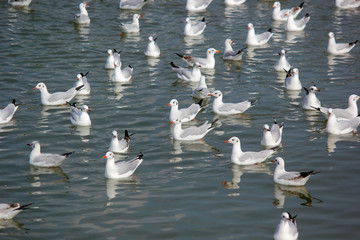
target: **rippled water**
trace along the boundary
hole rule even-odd
[[[226,8],[221,0],[215,0],[204,13],[187,13],[184,1],[152,1],[143,8],[140,34],[119,37],[119,22],[129,21],[134,11],[119,10],[117,1],[90,1],[88,9],[91,20],[89,27],[76,27],[72,22],[73,14],[78,12],[78,1],[34,1],[29,8],[21,9],[10,8],[4,0],[0,6],[1,17],[0,40],[1,62],[0,68],[1,108],[14,98],[21,104],[11,123],[0,126],[0,170],[1,202],[35,203],[30,209],[21,213],[12,221],[0,221],[0,239],[7,239],[235,239],[271,239],[283,210],[298,215],[299,239],[359,239],[360,191],[359,137],[355,135],[331,137],[324,132],[326,122],[321,114],[303,111],[300,105],[305,92],[288,92],[283,89],[284,74],[277,74],[272,69],[281,48],[287,49],[289,62],[299,69],[303,86],[317,85],[322,91],[317,95],[325,106],[345,107],[350,94],[359,93],[360,59],[358,46],[348,55],[337,57],[327,56],[327,32],[333,31],[339,42],[355,41],[359,36],[360,10],[336,10],[333,1],[306,1],[302,15],[309,11],[312,17],[305,31],[298,33],[285,33],[282,24],[271,21],[272,1],[247,1],[242,7]],[[208,46],[223,50],[224,40],[229,37],[236,41],[236,47],[241,48],[245,46],[248,22],[253,22],[257,33],[273,27],[274,35],[266,47],[247,49],[242,62],[236,63],[224,62],[221,58],[222,53],[216,55],[216,70],[205,72],[209,88],[222,90],[226,103],[260,97],[259,103],[242,116],[220,117],[217,127],[200,142],[172,142],[168,120],[169,108],[165,105],[173,98],[178,99],[181,107],[192,103],[191,90],[197,86],[178,81],[169,64],[170,60],[181,66],[186,65],[173,53],[177,52],[204,56]],[[244,150],[261,150],[262,125],[271,122],[274,117],[285,122],[283,144],[276,154],[285,158],[287,169],[304,171],[312,169],[321,172],[311,178],[306,187],[286,187],[274,184],[272,180],[274,165],[267,163],[256,166],[239,167],[230,165],[231,146],[223,142],[235,135],[241,139]],[[31,89],[39,82],[45,82],[51,92],[65,90],[75,82],[77,73],[87,71],[92,90],[91,96],[74,98],[78,105],[85,103],[91,108],[92,127],[75,128],[70,123],[68,106],[46,107],[41,105],[39,91]],[[140,152],[144,152],[144,160],[132,180],[122,181],[105,180],[104,175],[105,160],[101,158],[108,149],[112,130],[125,131],[135,132],[128,153],[117,156],[118,160],[132,158]],[[44,153],[77,151],[58,168],[42,169],[31,168],[28,163],[30,149],[26,144],[34,140],[41,141]],[[121,50],[123,64],[134,66],[133,80],[127,84],[120,85],[109,82],[110,73],[103,69],[109,47]],[[183,36],[184,19],[188,16],[199,18],[205,17],[210,23],[201,37],[188,38]],[[143,55],[148,35],[156,34],[162,54],[159,59],[148,59]],[[195,125],[214,118],[210,105],[201,112],[191,124]],[[300,3],[296,1],[282,1],[283,5],[289,7]]]

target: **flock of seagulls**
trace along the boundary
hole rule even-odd
[[[183,128],[182,124],[193,120],[202,109],[205,101],[213,97],[212,111],[218,115],[228,115],[241,114],[257,104],[258,99],[232,103],[223,102],[223,93],[219,90],[210,92],[207,87],[205,77],[201,74],[201,69],[215,69],[215,54],[221,52],[213,47],[206,50],[206,58],[176,53],[190,68],[185,68],[178,66],[173,62],[170,63],[172,70],[180,80],[200,83],[191,96],[201,100],[185,108],[179,108],[179,102],[173,98],[167,105],[171,107],[169,117],[170,124],[175,124],[171,134],[175,140],[186,141],[198,140],[204,138],[215,126],[217,119],[211,122],[206,121],[199,126],[194,126]],[[307,94],[303,99],[302,108],[311,111],[320,111],[328,118],[326,132],[330,134],[344,134],[355,132],[360,123],[360,118],[358,114],[357,101],[360,97],[354,94],[349,96],[347,109],[329,108],[323,107],[315,94],[320,90],[314,85],[307,88],[303,88],[299,78],[299,69],[292,67],[286,58],[287,50],[281,50],[279,57],[274,66],[275,71],[287,73],[284,82],[284,88],[290,90],[305,90]],[[39,90],[41,94],[41,104],[46,105],[61,105],[68,104],[70,108],[70,120],[73,125],[80,126],[91,126],[91,120],[88,113],[90,109],[87,105],[83,105],[79,108],[71,100],[77,95],[89,95],[91,90],[90,85],[87,80],[88,72],[78,74],[74,86],[66,91],[50,93],[44,83],[39,83],[33,88]],[[283,122],[279,125],[275,120],[270,130],[269,124],[264,124],[263,131],[263,137],[259,143],[267,149],[258,152],[242,151],[240,139],[234,136],[224,142],[232,144],[231,163],[238,165],[251,165],[263,162],[276,153],[276,147],[281,145],[283,129]],[[114,153],[125,153],[128,149],[132,134],[125,130],[124,136],[119,140],[117,131],[113,131],[109,149],[105,156],[107,160],[104,177],[118,179],[130,177],[143,161],[143,153],[128,161],[115,162]],[[277,21],[286,21],[285,31],[303,31],[310,20],[310,14],[305,14],[302,18],[296,19],[304,7],[304,3],[288,9],[281,9],[280,2],[275,2],[273,6],[272,20]],[[302,172],[286,172],[284,158],[277,157],[271,161],[276,163],[273,179],[275,183],[292,186],[303,186],[316,171]],[[59,166],[72,152],[62,154],[42,153],[40,144],[37,140],[27,145],[32,147],[29,159],[30,164],[39,167],[52,167]],[[112,82],[127,82],[131,80],[133,69],[130,64],[123,69],[119,51],[109,49],[104,69],[115,69],[111,78]],[[298,233],[295,218],[289,212],[284,212],[274,235],[274,239],[298,239]],[[247,46],[261,46],[267,44],[273,35],[272,29],[256,35],[253,23],[248,23],[248,34],[245,42]],[[329,39],[327,51],[330,54],[345,54],[351,51],[359,41],[347,43],[336,43],[334,33],[329,31]],[[193,23],[187,17],[185,21],[184,36],[198,36],[205,31],[207,24],[204,18],[197,22]],[[232,48],[233,40],[226,38],[223,56],[223,60],[241,61],[243,53],[246,47],[236,50]],[[23,205],[15,204],[0,204],[0,219],[10,219],[31,204]],[[4,108],[0,110],[0,123],[10,122],[18,108],[15,99]],[[122,34],[139,32],[141,14],[134,14],[132,23],[120,23]],[[157,58],[162,54],[154,36],[149,36],[144,55]],[[185,8],[189,11],[204,11],[213,0],[187,0]],[[86,9],[88,3],[79,3],[80,12],[74,16],[74,24],[90,24],[89,14]],[[140,9],[148,2],[144,0],[121,0],[119,5],[120,9]],[[359,0],[336,0],[336,6],[340,8],[358,7],[360,4]],[[8,0],[9,4],[15,6],[28,6],[32,0]],[[246,0],[225,0],[226,5],[242,5]]]

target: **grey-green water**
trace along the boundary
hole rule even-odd
[[[308,12],[313,16],[304,32],[290,34],[285,32],[282,24],[271,21],[272,1],[248,1],[240,7],[230,8],[224,6],[223,1],[215,0],[204,13],[187,13],[184,1],[154,0],[142,9],[141,33],[119,38],[119,23],[130,19],[134,11],[119,10],[117,1],[90,1],[88,9],[91,20],[90,27],[75,27],[71,19],[78,10],[79,1],[40,1],[34,0],[29,9],[16,9],[9,7],[5,0],[0,3],[0,40],[1,62],[0,68],[1,108],[15,97],[21,104],[12,123],[0,126],[0,202],[34,203],[32,208],[19,214],[13,221],[1,221],[0,226],[6,225],[11,227],[0,229],[0,239],[258,239],[271,239],[282,211],[298,214],[299,239],[360,239],[360,185],[359,136],[329,137],[324,131],[326,122],[321,114],[303,112],[300,105],[305,92],[290,93],[283,90],[283,77],[272,70],[281,48],[287,49],[289,62],[299,69],[303,86],[317,85],[322,91],[317,95],[325,106],[345,107],[349,94],[359,94],[360,49],[357,45],[352,53],[341,57],[328,56],[326,50],[329,31],[333,31],[339,42],[349,42],[359,38],[360,10],[336,10],[333,1],[306,1],[302,15]],[[228,36],[237,42],[236,47],[241,48],[245,46],[248,22],[253,22],[257,33],[273,27],[274,35],[266,47],[246,50],[242,63],[225,63],[217,53],[215,70],[205,72],[210,90],[219,89],[225,94],[224,101],[231,102],[260,97],[260,102],[243,116],[221,117],[216,128],[201,141],[186,143],[172,141],[168,119],[169,109],[166,105],[172,98],[178,99],[181,107],[193,103],[190,95],[196,84],[192,85],[178,81],[169,64],[171,60],[182,67],[186,64],[173,53],[190,53],[203,56],[208,46],[223,50],[224,41]],[[262,125],[272,121],[273,117],[285,122],[282,147],[277,154],[285,159],[288,170],[315,170],[321,172],[312,177],[305,188],[291,188],[275,185],[272,180],[274,165],[266,163],[259,166],[239,167],[230,165],[231,146],[223,142],[235,135],[241,139],[243,150],[261,151]],[[40,103],[40,93],[32,88],[39,82],[45,82],[51,91],[65,90],[75,82],[77,73],[86,71],[93,91],[89,97],[76,97],[74,101],[87,104],[91,109],[92,126],[88,128],[75,128],[70,124],[68,107],[43,107]],[[120,159],[132,158],[140,152],[144,152],[144,161],[137,170],[133,181],[111,181],[104,178],[105,161],[102,157],[108,149],[112,130],[124,131],[135,132],[128,153],[116,157]],[[40,141],[44,152],[62,152],[77,151],[60,168],[38,169],[30,168],[28,161],[30,149],[26,144],[34,140]],[[109,73],[104,68],[108,48],[122,50],[122,64],[134,66],[133,80],[129,84],[117,85],[109,82]],[[184,21],[187,16],[204,17],[210,22],[202,37],[183,38]],[[148,36],[156,33],[162,54],[159,59],[147,59],[143,54]],[[210,105],[201,112],[191,124],[195,125],[214,118]],[[222,183],[236,181],[238,189],[228,189]],[[290,7],[300,3],[296,1],[282,1],[283,6]]]

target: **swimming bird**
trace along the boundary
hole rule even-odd
[[[74,22],[77,24],[89,24],[90,22],[90,17],[89,19],[88,13],[86,9],[88,3],[80,3],[79,5],[80,13],[76,14],[74,17]]]
[[[299,6],[291,8],[292,9],[281,9],[281,6],[280,2],[276,1],[273,5],[272,7],[273,7],[272,19],[278,21],[286,21],[288,17],[288,15],[285,15],[290,11],[291,11],[295,18],[300,13],[303,8],[304,2],[302,2]]]
[[[271,28],[266,32],[260,34],[256,34],[255,31],[254,27],[252,23],[248,23],[248,31],[247,35],[246,44],[252,46],[260,46],[265,44],[269,41],[273,34]]]
[[[304,30],[306,26],[310,19],[310,15],[311,14],[307,13],[306,14],[303,18],[299,19],[295,19],[294,14],[290,11],[285,15],[288,15],[287,24],[286,22],[285,29],[287,31],[300,31]]]
[[[210,92],[208,88],[206,83],[206,79],[205,76],[201,76],[200,79],[200,81],[198,87],[193,90],[192,97],[199,99],[206,99],[210,98],[209,93],[210,95]]]
[[[225,5],[232,6],[238,6],[244,3],[245,3],[246,0],[224,0]]]
[[[277,240],[294,240],[298,239],[298,235],[297,224],[295,219],[298,215],[293,216],[288,212],[284,212],[281,214],[281,218],[280,222],[276,228],[274,235],[274,239]]]
[[[91,125],[91,121],[90,117],[88,113],[89,112],[91,111],[87,105],[82,105],[80,109],[79,110],[76,106],[76,103],[70,104],[72,103],[69,103],[70,107],[70,119],[72,124],[76,126],[89,126]]]
[[[184,30],[184,35],[189,36],[197,36],[203,33],[207,25],[206,21],[205,23],[205,18],[201,18],[203,19],[199,22],[195,22],[197,23],[192,24],[189,17],[187,17],[185,21],[186,22]]]
[[[127,82],[131,80],[133,69],[130,64],[127,68],[121,69],[122,63],[117,61],[116,61],[114,65],[115,65],[115,69],[113,74],[111,78],[112,81],[115,82]]]
[[[145,50],[144,54],[149,57],[159,57],[160,55],[160,50],[156,42],[157,38],[155,37],[149,36],[148,41],[149,39],[149,42]]]
[[[240,140],[239,138],[234,136],[228,140],[225,141],[225,143],[229,143],[233,144],[231,157],[231,161],[233,164],[242,165],[250,165],[260,163],[264,161],[272,155],[275,151],[271,149],[267,150],[264,150],[257,152],[248,151],[244,152],[242,151],[241,146]]]
[[[135,171],[138,167],[143,161],[143,154],[141,153],[136,157],[128,161],[124,161],[116,162],[115,161],[114,153],[110,151],[106,153],[106,155],[102,157],[107,159],[107,160],[105,168],[105,174],[104,174],[106,178],[116,179],[120,179],[130,177]]]
[[[290,70],[291,66],[289,62],[287,61],[286,56],[287,51],[282,49],[280,53],[278,53],[280,57],[279,58],[276,62],[274,66],[275,71],[281,72],[285,70],[287,71]]]
[[[325,131],[330,134],[338,135],[345,134],[353,132],[356,133],[357,131],[357,127],[359,126],[360,122],[360,116],[356,116],[356,117],[349,119],[338,119],[332,109],[333,108],[329,108],[328,111],[328,119]]]
[[[16,101],[14,98],[11,103],[8,104],[5,108],[1,109],[0,110],[0,124],[10,122],[13,117],[15,113],[18,108],[18,105],[16,105]]]
[[[284,81],[284,85],[285,89],[290,90],[301,90],[302,88],[301,81],[300,83],[299,76],[299,71],[297,68],[293,68],[287,71],[285,70],[287,73],[287,75]]]
[[[215,122],[219,119],[217,119],[210,123],[207,121],[200,126],[198,127],[194,126],[184,129],[182,127],[182,121],[179,119],[174,119],[176,120],[169,122],[176,125],[175,126],[173,132],[173,138],[176,140],[185,140],[183,141],[199,140],[201,139],[209,132],[215,127]]]
[[[185,81],[196,82],[200,81],[201,75],[202,77],[201,72],[199,68],[201,66],[195,63],[193,64],[193,68],[189,69],[187,68],[183,68],[176,65],[174,64],[176,63],[172,62],[170,64],[172,68],[172,70],[176,73],[178,78]]]
[[[129,144],[131,140],[131,136],[135,134],[136,133],[129,134],[127,130],[125,130],[124,137],[122,137],[119,141],[118,136],[118,132],[114,130],[113,132],[112,130],[112,136],[109,149],[108,150],[115,153],[123,153],[127,151],[129,147]]]
[[[177,100],[176,99],[172,99],[167,105],[172,107],[171,108],[169,118],[170,121],[174,121],[177,119],[181,120],[184,124],[184,122],[188,122],[194,119],[201,109],[202,100],[198,104],[194,103],[189,106],[190,107],[179,109],[179,104]]]
[[[226,39],[225,42],[225,48],[224,52],[223,57],[224,60],[241,61],[243,53],[243,49],[244,51],[246,48],[246,47],[239,50],[234,51],[231,45],[235,42],[234,41],[230,39]]]
[[[8,4],[15,7],[20,7],[29,6],[32,1],[33,0],[8,0]]]
[[[32,203],[23,205],[21,205],[18,203],[9,204],[5,203],[0,203],[0,219],[11,219],[13,218],[23,210],[28,209],[28,206],[32,205]]]
[[[306,172],[298,172],[294,171],[288,172],[285,169],[285,164],[284,159],[280,157],[276,157],[272,162],[274,162],[277,164],[274,172],[273,179],[274,182],[279,184],[293,186],[304,186],[311,176],[319,172],[310,171]]]
[[[119,7],[121,9],[125,9],[138,10],[142,8],[148,1],[149,0],[120,0]]]
[[[131,23],[120,23],[120,27],[123,33],[136,33],[140,31],[139,18],[143,17],[143,15],[139,14],[134,14],[133,17],[133,22]]]
[[[333,32],[329,32],[328,37],[329,35],[329,38],[327,50],[328,53],[336,55],[344,54],[349,52],[355,47],[358,42],[358,40],[348,43],[336,43],[335,37]],[[359,4],[360,2],[360,0],[359,0]]]
[[[264,124],[263,132],[263,136],[261,141],[261,145],[267,147],[275,147],[280,145],[282,140],[283,127],[283,123],[282,122],[279,126],[274,118],[274,121],[272,125],[271,130],[270,129],[268,124]]]
[[[105,67],[105,69],[112,69],[116,68],[114,66],[115,60],[113,51],[110,49],[107,50],[108,56],[106,60]]]
[[[84,85],[82,85],[78,87],[73,87],[68,90],[65,92],[61,92],[49,93],[45,83],[39,83],[32,89],[36,89],[40,90],[41,96],[41,103],[44,105],[61,105],[65,104],[70,101],[75,97],[77,93]]]
[[[31,143],[26,145],[32,146],[32,150],[29,159],[29,163],[34,166],[41,167],[56,167],[61,165],[62,163],[69,155],[74,153],[75,151],[70,152],[62,154],[45,153],[41,153],[41,147],[39,142],[38,141],[34,141]]]
[[[304,91],[305,90],[307,95],[304,98],[302,102],[302,108],[308,110],[316,110],[313,108],[319,108],[321,107],[321,103],[319,99],[317,97],[315,93],[321,91],[314,85],[307,88],[304,87]]]
[[[356,8],[360,6],[360,0],[336,0],[335,3],[336,7],[344,9]]]
[[[89,72],[84,73],[86,74],[81,73],[77,74],[77,80],[74,84],[73,87],[78,87],[82,85],[83,85],[83,89],[82,87],[79,91],[78,90],[76,95],[89,95],[91,91],[91,89],[90,84],[89,84],[87,79],[87,75]]]
[[[209,96],[214,96],[215,98],[213,102],[213,112],[219,115],[224,115],[239,114],[244,112],[251,107],[255,105],[255,104],[258,100],[251,101],[247,100],[242,102],[236,103],[224,103],[222,99],[223,99],[223,95],[221,91],[219,90],[213,91],[215,92],[209,94]]]
[[[177,55],[183,59],[189,66],[193,66],[194,64],[198,64],[200,68],[211,68],[211,69],[215,67],[215,59],[214,57],[215,53],[220,52],[220,51],[213,48],[208,48],[206,54],[206,58],[195,57],[188,55],[182,55],[178,53],[175,54]]]
[[[191,11],[202,11],[206,10],[206,9],[213,0],[187,0],[186,6],[186,10]]]

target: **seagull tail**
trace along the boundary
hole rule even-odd
[[[70,152],[62,154],[63,156],[67,157],[71,154],[75,153],[75,151],[71,151],[73,152]]]
[[[28,206],[32,205],[34,203],[31,203],[23,205],[16,209],[14,210],[21,210],[28,209]]]

